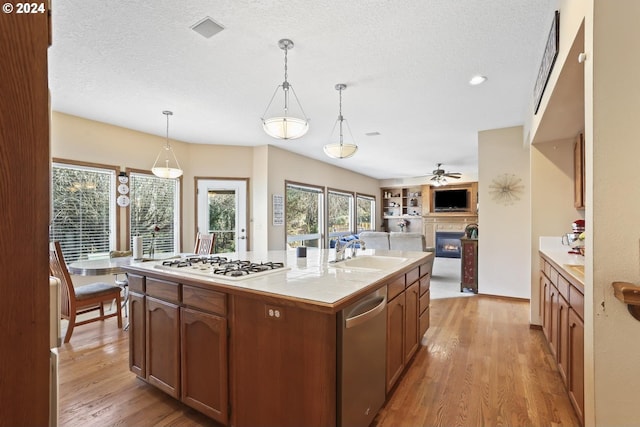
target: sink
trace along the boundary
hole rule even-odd
[[[584,276],[584,265],[580,264],[565,264],[564,266],[568,268],[570,272],[571,272],[578,276],[583,278]]]
[[[383,270],[392,269],[408,260],[407,258],[399,257],[382,256],[372,255],[364,255],[334,263],[333,266],[337,268],[370,270]]]

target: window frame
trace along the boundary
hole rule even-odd
[[[284,202],[285,210],[284,221],[285,247],[288,247],[290,243],[302,241],[304,246],[304,241],[309,240],[318,240],[318,248],[324,248],[325,242],[325,231],[326,223],[325,210],[326,198],[325,187],[309,184],[285,180],[284,191]],[[301,189],[311,190],[319,195],[320,199],[318,209],[318,233],[312,234],[296,235],[296,238],[293,238],[288,235],[287,206],[287,189],[290,187],[297,187]]]
[[[183,202],[183,190],[182,186],[183,182],[181,175],[180,177],[173,179],[177,182],[176,191],[177,192],[175,202],[177,206],[175,210],[174,217],[175,226],[174,229],[174,253],[179,253],[184,252],[182,246],[183,228],[182,224],[183,214],[182,208]],[[128,248],[132,248],[133,242],[133,237],[131,233],[131,206],[134,202],[133,197],[131,197],[131,202],[126,208],[126,239]],[[136,174],[159,179],[166,179],[157,177],[149,170],[130,168],[126,168],[125,173],[129,179],[130,195],[131,196],[131,175]]]
[[[329,243],[332,239],[354,234],[357,226],[355,222],[356,218],[356,193],[352,191],[349,191],[326,187],[326,227],[327,225],[326,234]],[[349,206],[349,211],[348,215],[349,219],[349,228],[347,231],[339,232],[332,232],[329,228],[329,199],[330,194],[350,197]]]
[[[359,234],[360,232],[365,231],[376,231],[376,218],[377,200],[376,196],[363,193],[359,193],[355,192],[355,218],[354,222],[355,226],[355,232]],[[360,198],[370,200],[372,204],[371,220],[370,227],[372,228],[365,230],[360,230],[358,227],[358,201]]]
[[[119,250],[120,246],[120,224],[118,207],[116,202],[117,194],[117,178],[119,171],[119,166],[61,158],[53,157],[50,163],[50,188],[49,192],[50,196],[49,240],[55,239],[52,233],[55,218],[54,195],[53,196],[54,186],[53,170],[57,163],[62,168],[86,170],[95,170],[99,172],[107,172],[112,174],[109,192],[109,229],[113,231],[109,231],[109,251],[104,255],[108,258],[110,250]],[[75,260],[68,259],[68,262],[74,262]],[[65,261],[69,257],[65,253]]]

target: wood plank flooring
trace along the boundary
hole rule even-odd
[[[416,356],[391,396],[372,424],[377,427],[420,426],[573,426],[579,425],[541,331],[529,329],[529,302],[479,296],[475,297],[439,299],[431,301],[431,325]],[[128,371],[128,333],[116,328],[115,319],[77,327],[70,343],[60,347],[60,426],[217,426],[214,422],[138,379]]]

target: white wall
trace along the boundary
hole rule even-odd
[[[637,407],[640,385],[637,379],[640,355],[640,322],[631,317],[625,305],[614,297],[611,282],[616,281],[628,281],[636,284],[640,283],[640,229],[637,224],[640,217],[640,177],[637,170],[640,157],[640,128],[637,121],[640,116],[640,87],[637,80],[640,73],[640,25],[640,2],[632,0],[591,0],[593,7],[593,21],[587,20],[585,37],[589,59],[585,65],[585,103],[591,107],[586,110],[586,147],[587,195],[586,227],[592,238],[587,237],[586,268],[587,281],[593,288],[591,305],[585,316],[585,344],[588,352],[592,348],[593,397],[595,401],[595,413],[587,419],[588,425],[604,425],[631,426],[640,423]]]
[[[478,133],[479,161],[479,236],[478,293],[486,294],[530,299],[530,235],[529,231],[530,211],[529,148],[523,146],[523,127],[515,127],[483,131]],[[523,187],[518,201],[506,206],[494,200],[491,193],[493,180],[504,174],[512,174],[521,179],[520,183]]]
[[[271,219],[272,213],[271,199],[273,194],[285,195],[285,181],[291,181],[336,189],[351,191],[375,196],[377,200],[376,207],[377,207],[376,218],[379,222],[380,214],[380,189],[378,180],[367,176],[355,173],[349,170],[311,159],[273,146],[268,146],[268,216],[267,225],[269,230],[268,241],[268,246],[270,250],[285,249],[286,245],[285,226],[273,226]]]

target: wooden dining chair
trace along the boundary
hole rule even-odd
[[[121,303],[121,288],[117,286],[100,282],[74,288],[72,281],[65,262],[59,242],[50,243],[50,273],[61,281],[61,318],[68,319],[69,323],[63,343],[68,343],[75,327],[100,320],[104,320],[113,317],[117,317],[118,328],[122,328]],[[99,309],[99,316],[77,321],[77,315],[91,312]],[[105,314],[104,303],[110,304],[115,298],[116,308],[114,313]]]
[[[198,233],[196,238],[194,250],[194,254],[201,255],[208,255],[213,253],[215,240],[215,234],[206,234]]]

